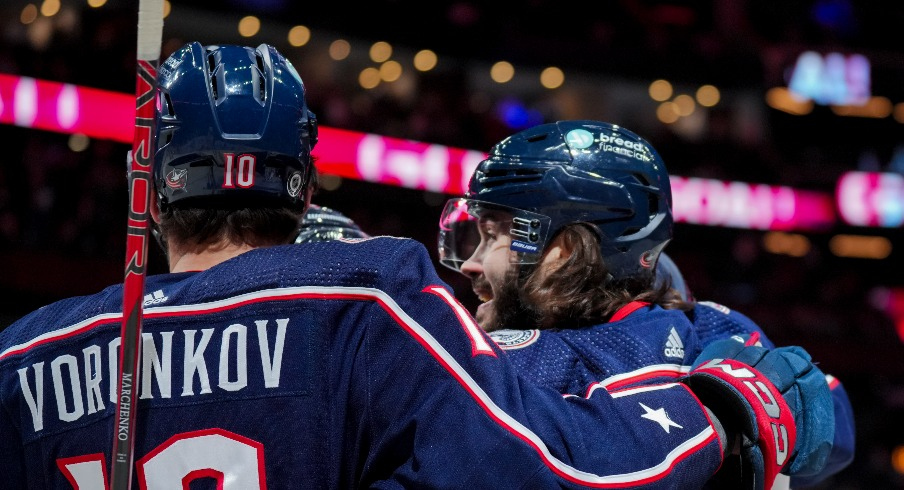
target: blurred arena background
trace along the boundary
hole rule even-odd
[[[697,298],[719,302],[743,312],[761,324],[776,343],[803,345],[846,385],[857,415],[858,455],[852,466],[822,486],[846,489],[904,488],[904,51],[904,3],[839,0],[760,1],[746,0],[620,0],[566,4],[545,0],[509,2],[379,0],[356,5],[272,0],[171,0],[164,26],[164,58],[188,40],[205,43],[273,44],[292,60],[306,83],[310,105],[324,127],[430,144],[393,161],[342,175],[325,164],[345,163],[323,155],[323,188],[314,201],[344,212],[372,235],[409,236],[423,242],[435,256],[436,226],[441,206],[454,186],[424,184],[432,150],[450,148],[484,152],[501,138],[529,126],[561,119],[598,119],[626,126],[652,141],[675,178],[675,238],[666,250],[682,269]],[[0,165],[0,329],[31,310],[66,296],[90,293],[123,279],[126,198],[125,157],[131,143],[75,131],[38,129],[39,110],[64,111],[59,100],[44,101],[19,80],[39,80],[126,94],[134,94],[136,4],[123,0],[3,0],[0,15],[0,136],[5,154]],[[468,283],[440,266],[439,271],[469,308],[476,304]],[[150,273],[165,272],[164,257],[152,243]],[[81,107],[103,120],[106,107]],[[324,137],[314,153],[329,151]]]

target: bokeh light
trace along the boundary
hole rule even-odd
[[[436,53],[428,49],[424,49],[417,52],[414,57],[413,62],[415,69],[424,72],[432,70],[437,66],[438,60]]]
[[[551,66],[546,68],[541,72],[540,81],[542,86],[548,89],[554,89],[559,87],[564,83],[565,77],[564,72],[558,67]]]
[[[384,41],[378,41],[371,46],[369,52],[370,59],[376,63],[381,63],[388,60],[392,55],[393,49],[391,45]]]
[[[718,104],[721,98],[721,94],[718,88],[713,85],[707,85],[709,84],[699,87],[696,93],[696,100],[701,106],[708,107],[712,107]]]
[[[260,20],[255,16],[247,16],[242,18],[239,22],[238,27],[238,31],[241,36],[246,37],[251,37],[256,35],[260,31],[261,25]]]
[[[309,28],[303,25],[296,25],[290,29],[287,36],[289,44],[295,47],[300,47],[305,45],[311,40],[311,32]]]
[[[515,71],[513,65],[506,61],[499,61],[492,66],[490,72],[490,76],[492,80],[498,83],[506,83],[512,80]]]
[[[351,50],[351,46],[349,42],[343,39],[337,39],[330,44],[329,51],[329,56],[333,59],[338,61],[346,59],[350,54]]]
[[[660,102],[664,102],[672,97],[673,88],[671,83],[663,79],[659,79],[651,83],[648,89],[648,93],[653,100]]]

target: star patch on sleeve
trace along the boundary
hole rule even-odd
[[[639,403],[646,413],[642,414],[641,417],[654,421],[660,425],[666,433],[670,433],[670,427],[684,428],[682,426],[672,421],[663,408],[661,408],[654,410],[642,403]]]

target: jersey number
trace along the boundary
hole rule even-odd
[[[201,478],[212,478],[216,480],[218,489],[229,490],[257,490],[266,488],[263,445],[255,441],[222,429],[208,429],[177,434],[155,448],[137,462],[137,477],[141,490],[158,490],[178,488],[189,488],[190,481]],[[75,490],[108,490],[105,455],[99,453],[89,455],[58,459],[57,464]]]
[[[225,171],[223,183],[223,188],[235,188],[236,186],[242,188],[251,188],[254,184],[254,171],[256,163],[256,156],[252,154],[245,154],[239,155],[237,160],[235,154],[229,153],[224,153],[225,165]]]

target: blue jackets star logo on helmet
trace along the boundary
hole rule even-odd
[[[184,188],[186,184],[187,170],[185,169],[173,169],[166,175],[166,185],[171,188],[176,189],[180,189]]]

